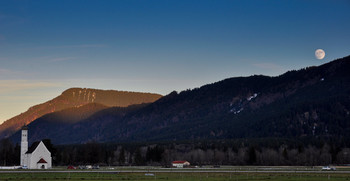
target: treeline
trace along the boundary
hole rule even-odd
[[[291,144],[270,145],[262,146],[258,144],[249,144],[243,143],[239,144],[217,143],[219,142],[210,143],[206,142],[190,143],[134,144],[109,144],[91,143],[76,145],[61,145],[55,146],[50,143],[50,140],[45,140],[45,143],[52,154],[53,158],[53,163],[55,166],[62,165],[79,165],[90,164],[127,166],[132,165],[145,165],[162,166],[166,167],[170,166],[172,161],[177,160],[187,160],[193,165],[272,165],[296,165],[307,166],[337,164],[350,164],[350,148],[344,147],[343,148],[327,143],[316,145]],[[0,165],[5,165],[10,166],[15,165],[19,165],[20,149],[19,145],[14,145],[7,139],[0,141]]]
[[[9,139],[4,139],[0,140],[0,166],[10,166],[19,165],[20,159],[20,147],[18,144],[14,145]]]
[[[303,165],[307,166],[337,164],[346,164],[350,163],[350,148],[335,148],[327,144],[321,147],[311,146],[301,146],[297,148],[290,148],[284,145],[278,148],[256,147],[252,146],[234,147],[216,147],[202,148],[189,144],[159,145],[157,144],[145,146],[125,145],[102,145],[94,143],[87,143],[89,144],[79,145],[63,146],[59,147],[58,151],[55,158],[56,165],[72,165],[88,164],[111,165],[142,165],[165,166],[170,166],[172,161],[179,160],[187,160],[193,165],[272,165]]]

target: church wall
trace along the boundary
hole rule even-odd
[[[25,160],[24,165],[26,165],[29,169],[30,167],[31,155],[33,154],[25,154]]]
[[[52,161],[51,154],[47,149],[43,143],[44,142],[40,142],[36,149],[33,151],[29,159],[28,160],[29,163],[28,168],[31,169],[37,169],[37,163],[42,157],[47,163],[47,168],[51,168],[52,166]]]
[[[38,163],[37,165],[37,169],[44,169],[42,168],[47,169],[48,168],[48,164],[46,163]]]

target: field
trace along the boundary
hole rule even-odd
[[[165,169],[145,167],[134,167],[122,168],[120,167],[112,169],[108,168],[103,168],[99,170],[78,170],[70,171],[63,168],[58,168],[46,171],[38,170],[0,170],[0,181],[14,181],[18,180],[29,181],[38,181],[42,180],[49,181],[67,180],[74,181],[119,180],[138,180],[145,181],[149,180],[180,181],[246,181],[250,180],[257,181],[334,181],[343,181],[350,180],[350,172],[346,170],[328,171],[320,171],[319,168],[295,167],[236,167],[213,169],[208,168],[196,169]]]
[[[329,174],[328,173],[316,174],[303,174],[287,173],[283,174],[279,173],[157,173],[149,174],[149,176],[145,175],[145,173],[110,173],[88,172],[79,172],[57,173],[52,172],[46,173],[37,173],[27,172],[25,173],[0,173],[0,181],[21,180],[26,180],[30,181],[43,180],[49,181],[50,180],[66,180],[77,181],[102,180],[100,181],[109,180],[151,180],[188,181],[224,181],[228,180],[237,181],[246,181],[250,180],[261,181],[265,180],[274,181],[327,181],[331,180],[334,181],[341,181],[350,180],[350,174],[337,174],[333,173]]]

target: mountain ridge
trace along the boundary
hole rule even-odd
[[[246,77],[236,77],[226,79],[190,90],[183,91],[179,93],[173,92],[148,105],[143,106],[131,111],[127,111],[123,114],[116,114],[112,107],[97,112],[92,116],[74,125],[68,130],[62,130],[58,136],[45,132],[35,139],[50,138],[55,144],[62,144],[85,143],[89,141],[106,142],[125,142],[195,140],[202,140],[211,139],[222,140],[229,139],[279,137],[295,139],[336,139],[341,140],[346,144],[350,143],[348,139],[350,132],[350,71],[350,55],[316,67],[310,67],[299,70],[289,71],[279,76],[273,77],[258,75]],[[62,142],[59,138],[74,134],[68,141]]]
[[[117,106],[122,107],[126,107],[135,104],[139,104],[153,102],[162,96],[158,94],[148,93],[134,92],[122,91],[104,90],[84,88],[71,88],[66,90],[60,95],[44,103],[40,104],[30,107],[27,111],[16,116],[4,122],[0,125],[0,138],[9,136],[13,133],[18,130],[24,125],[28,124],[44,115],[69,108],[82,106],[91,103],[95,103],[104,105],[108,107]]]

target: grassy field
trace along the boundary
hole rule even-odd
[[[229,173],[153,173],[148,176],[143,173],[98,173],[86,172],[80,173],[76,172],[62,173],[31,173],[27,172],[21,173],[0,173],[0,181],[15,181],[19,180],[28,181],[38,181],[42,180],[49,181],[65,180],[76,181],[94,181],[98,180],[102,181],[106,180],[139,180],[143,181],[152,180],[187,181],[251,181],[249,180],[258,181],[327,181],[343,181],[350,180],[350,174],[330,173],[311,173],[306,174],[294,173]]]
[[[322,168],[322,166],[268,166],[222,166],[219,168],[213,168],[213,166],[204,166],[200,168],[166,168],[150,166],[112,166],[110,167],[102,167],[98,170],[104,171],[108,171],[123,170],[130,171],[134,170],[143,171],[187,171],[195,170],[194,171],[198,170],[205,171],[218,171],[216,170],[225,171],[320,171]],[[350,171],[350,166],[346,166],[340,167],[342,166],[336,166],[336,170],[339,171]],[[61,167],[56,167],[50,170],[58,170],[56,171],[67,170],[66,167]],[[84,171],[88,171],[90,170],[86,170]]]

